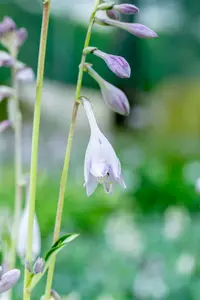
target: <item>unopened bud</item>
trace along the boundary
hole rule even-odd
[[[27,38],[28,36],[27,30],[24,28],[19,28],[16,32],[17,42],[17,46],[20,47],[24,42]]]
[[[19,280],[20,276],[20,270],[16,269],[13,269],[3,274],[0,281],[0,294],[1,294],[11,289],[16,283]]]
[[[155,38],[159,36],[153,31],[149,28],[144,25],[136,23],[129,23],[121,22],[116,20],[108,19],[102,19],[96,18],[95,21],[99,24],[110,25],[124,30],[140,38],[145,38],[149,39],[150,38]]]
[[[44,259],[39,257],[36,261],[33,267],[33,270],[34,274],[43,273],[45,265],[45,261]]]
[[[119,77],[122,78],[129,78],[131,73],[131,71],[130,67],[128,63],[123,57],[114,55],[108,54],[97,49],[98,50],[93,51],[93,54],[103,59],[107,65],[109,69]]]
[[[114,4],[113,9],[119,12],[120,13],[130,15],[135,14],[140,11],[139,10],[135,5],[129,4],[118,4],[120,5],[115,5]]]
[[[130,108],[128,100],[125,94],[118,88],[111,84],[105,80],[95,71],[90,67],[88,67],[88,72],[98,83],[101,89],[102,95],[104,100],[110,109],[122,115],[128,115],[130,111]]]
[[[112,9],[111,10],[107,10],[106,13],[109,18],[116,20],[120,20],[120,16],[119,12],[116,11]]]

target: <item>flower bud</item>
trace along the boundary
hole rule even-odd
[[[16,283],[19,280],[20,276],[20,270],[16,269],[13,269],[3,274],[0,281],[0,294],[1,294],[11,289]]]
[[[124,58],[120,56],[112,55],[108,54],[97,49],[98,50],[93,51],[93,54],[103,59],[107,65],[109,69],[119,77],[122,78],[129,78],[131,73],[131,71],[130,67],[128,63]]]
[[[53,289],[51,290],[50,299],[48,300],[61,300],[61,298],[58,293],[54,290]],[[42,296],[40,300],[44,300],[45,298],[45,296]]]
[[[3,20],[0,24],[0,37],[1,39],[4,35],[13,31],[16,29],[16,25],[14,21],[9,17],[5,16]]]
[[[0,67],[10,67],[14,64],[14,60],[13,59],[8,53],[4,51],[0,51]]]
[[[10,126],[10,121],[9,120],[5,120],[5,121],[0,122],[0,133],[1,133]]]
[[[127,23],[114,20],[110,19],[102,19],[96,18],[95,21],[99,24],[104,24],[102,23],[109,25],[114,26],[121,29],[125,30],[134,35],[140,38],[155,38],[159,36],[153,31],[149,28],[144,25],[136,23]]]
[[[107,10],[106,13],[109,18],[116,20],[120,20],[120,16],[119,12],[116,11],[112,9],[111,10]]]
[[[20,47],[24,42],[27,38],[28,37],[28,33],[26,29],[24,28],[20,28],[16,31],[17,41],[17,46]]]
[[[45,261],[44,259],[39,257],[36,261],[33,267],[33,270],[34,274],[43,273],[45,265]]]
[[[24,259],[26,254],[26,250],[28,235],[28,205],[26,205],[21,217],[19,227],[19,231],[17,245],[17,251],[18,255],[22,260]],[[33,234],[33,241],[32,252],[33,260],[40,254],[41,248],[41,241],[39,225],[37,219],[36,214],[34,215]]]
[[[135,5],[129,4],[118,4],[120,5],[115,5],[114,4],[113,9],[119,12],[120,13],[130,15],[135,14],[140,11],[139,10]]]
[[[128,100],[125,94],[118,88],[106,81],[93,69],[89,66],[88,65],[87,69],[89,73],[98,83],[101,89],[102,95],[104,99],[104,100],[108,106],[110,108],[117,113],[121,114],[122,115],[128,115],[130,111],[130,108]]]

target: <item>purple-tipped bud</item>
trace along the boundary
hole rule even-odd
[[[20,270],[17,269],[13,269],[9,271],[5,273],[4,273],[0,281],[0,294],[1,294],[11,289],[16,283],[18,281],[20,277]]]
[[[4,51],[0,51],[0,67],[10,67],[14,64],[14,60],[13,59],[8,53]]]
[[[17,46],[20,47],[24,42],[27,38],[28,37],[28,33],[26,29],[24,28],[20,28],[16,31],[17,41]]]
[[[12,97],[14,94],[14,92],[12,88],[5,86],[0,86],[0,102],[5,99],[8,98]]]
[[[36,261],[33,267],[33,270],[34,274],[43,273],[45,266],[45,261],[44,259],[39,257]]]
[[[102,95],[104,100],[110,109],[122,115],[128,115],[130,111],[130,108],[128,100],[125,94],[118,88],[106,81],[95,71],[90,67],[88,67],[88,71],[91,76],[97,81],[101,89]]]
[[[16,29],[16,25],[14,21],[10,18],[6,16],[0,24],[0,38],[4,36],[4,35],[13,31]]]
[[[16,76],[17,80],[25,82],[33,82],[35,79],[35,75],[33,71],[30,67],[26,67],[19,69],[17,72]]]
[[[97,56],[101,57],[106,63],[109,69],[119,77],[122,78],[129,78],[131,73],[131,71],[130,67],[128,63],[124,58],[120,56],[112,55],[106,53],[99,50],[96,50],[92,52]]]
[[[136,23],[127,23],[114,20],[110,19],[97,19],[97,23],[103,23],[109,25],[114,26],[121,29],[125,30],[134,35],[140,38],[147,38],[145,39],[151,38],[155,38],[159,36],[153,31],[149,28],[144,25]]]
[[[5,121],[0,122],[0,133],[1,133],[5,130],[10,126],[10,121],[9,120],[5,120]]]
[[[116,20],[120,20],[120,16],[119,12],[116,11],[112,9],[111,10],[107,10],[106,13],[109,18]]]
[[[115,6],[112,8],[120,13],[130,15],[135,14],[139,12],[139,7],[138,9],[135,5],[129,4],[121,4],[117,5],[113,5]]]

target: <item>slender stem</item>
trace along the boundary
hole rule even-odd
[[[21,139],[22,121],[21,114],[19,106],[19,96],[18,89],[19,87],[16,78],[16,64],[17,56],[14,52],[13,54],[13,58],[15,62],[13,67],[12,68],[12,84],[14,92],[14,99],[10,101],[15,101],[16,114],[15,119],[14,129],[15,135],[15,143],[14,147],[15,157],[15,196],[14,213],[12,229],[12,242],[10,256],[10,263],[9,265],[10,269],[14,269],[16,262],[16,247],[18,235],[20,216],[21,212],[22,192],[22,187],[21,183],[22,175],[22,137]],[[12,290],[10,290],[9,293],[9,299],[12,299]]]
[[[67,146],[66,151],[63,168],[61,177],[59,194],[57,210],[55,225],[54,230],[53,242],[55,242],[59,237],[62,218],[63,207],[64,203],[64,199],[66,187],[66,183],[68,178],[69,165],[73,139],[76,119],[79,104],[78,99],[79,101],[81,91],[83,75],[84,71],[84,66],[86,59],[86,55],[83,51],[80,65],[79,69],[79,73],[77,83],[76,93],[73,110],[72,114],[72,118],[69,132]],[[83,50],[88,47],[90,42],[95,15],[99,4],[101,0],[95,0],[94,9],[89,22],[88,30],[86,36]],[[50,296],[54,270],[55,266],[56,257],[54,257],[50,266],[49,267],[46,286],[45,295],[45,300],[49,300]]]
[[[33,229],[35,206],[36,187],[37,175],[38,151],[39,138],[40,120],[41,111],[42,93],[44,71],[46,48],[50,11],[50,0],[46,0],[43,5],[43,13],[41,33],[39,54],[38,63],[36,94],[34,113],[32,140],[31,166],[30,175],[30,193],[29,206],[28,229],[28,237],[26,255],[26,261],[29,261],[32,265],[32,245]],[[26,288],[29,282],[30,278],[30,274],[25,267],[24,290],[24,300],[30,300],[30,293],[27,288]]]

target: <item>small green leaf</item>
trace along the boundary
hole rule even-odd
[[[31,275],[31,279],[28,286],[27,287],[30,291],[33,289],[40,280],[47,270],[52,260],[59,251],[61,251],[64,246],[75,239],[80,235],[75,233],[71,234],[68,234],[63,236],[56,241],[49,250],[44,257],[45,263],[46,261],[44,270],[42,273],[34,274]]]

